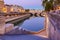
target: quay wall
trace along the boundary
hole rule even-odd
[[[13,24],[23,20],[29,18],[30,16],[30,14],[26,14],[24,15],[15,17],[15,18],[6,19],[5,22],[8,23],[13,23]]]
[[[60,14],[55,13],[57,14],[51,13],[46,15],[49,15],[47,16],[48,18],[48,25],[47,23],[48,29],[47,28],[48,33],[48,36],[50,40],[60,40]]]

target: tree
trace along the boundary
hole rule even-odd
[[[43,0],[42,4],[46,11],[48,11],[52,9],[56,6],[59,5],[60,7],[60,0]]]
[[[27,9],[26,8],[25,12],[29,12],[31,10]]]
[[[60,0],[54,0],[54,5],[60,5]]]
[[[42,4],[45,9],[45,11],[51,11],[49,10],[53,9],[53,1],[55,0],[43,0]]]

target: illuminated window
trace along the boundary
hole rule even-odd
[[[18,10],[21,12],[21,9]]]
[[[11,8],[11,12],[13,12],[13,8]]]
[[[4,7],[2,10],[5,14],[7,12],[7,8]]]
[[[59,5],[59,9],[60,11],[60,7]]]
[[[19,15],[14,15],[17,16]]]
[[[23,14],[25,11],[26,10],[22,10]]]

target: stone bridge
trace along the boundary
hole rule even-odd
[[[34,16],[41,16],[39,14],[43,11],[41,10],[30,10],[29,12]]]

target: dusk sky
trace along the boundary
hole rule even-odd
[[[4,0],[5,2],[5,4],[14,4],[19,5],[25,8],[26,9],[41,9],[42,11],[43,8],[41,4],[42,4],[42,1],[40,0]]]

